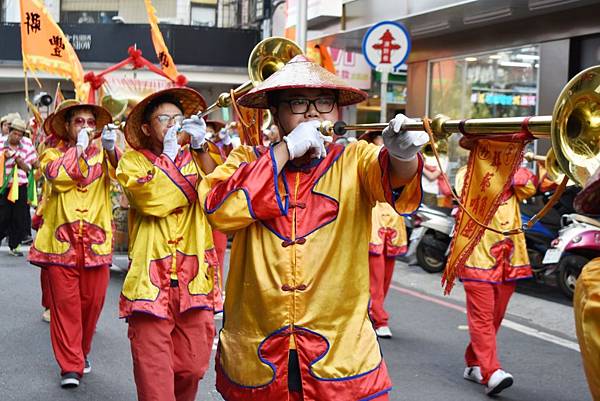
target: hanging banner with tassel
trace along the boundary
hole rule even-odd
[[[511,141],[463,138],[463,142],[469,143],[470,153],[461,196],[461,202],[472,216],[483,225],[488,225],[492,219],[501,203],[503,194],[510,189],[513,177],[521,162],[525,143],[529,138],[525,136],[519,137],[518,133]],[[451,248],[442,280],[445,295],[450,293],[453,287],[455,279],[485,232],[485,228],[480,225],[461,209],[457,216]]]

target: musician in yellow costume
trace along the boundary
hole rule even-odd
[[[134,150],[125,153],[119,162],[117,177],[130,203],[129,226],[129,269],[123,285],[120,302],[120,317],[128,319],[134,373],[139,401],[170,400],[195,401],[199,381],[208,367],[215,332],[213,314],[215,309],[221,309],[220,295],[215,284],[219,264],[213,244],[211,230],[198,198],[197,188],[204,175],[215,168],[221,157],[215,145],[209,153],[209,144],[206,140],[206,123],[194,114],[206,107],[204,100],[198,92],[188,88],[171,88],[152,94],[137,104],[128,117],[125,132],[126,140]],[[189,140],[189,145],[180,146]]]
[[[88,358],[97,321],[102,309],[109,279],[109,267],[112,262],[112,221],[109,174],[113,173],[119,156],[114,146],[115,132],[108,127],[111,117],[107,110],[95,105],[74,103],[54,113],[49,123],[51,133],[58,142],[44,151],[40,158],[41,169],[49,186],[44,193],[45,197],[42,223],[29,253],[29,262],[47,269],[52,297],[50,304],[51,313],[50,332],[55,356],[61,369],[61,387],[77,387],[83,374],[92,369]],[[102,129],[101,145],[94,140]]]
[[[576,283],[575,292],[573,302],[577,335],[580,346],[584,369],[593,401],[600,401],[600,268],[600,258],[596,258],[585,265]],[[588,181],[584,188],[577,196],[574,201],[574,207],[580,213],[596,215],[600,214],[600,168]]]
[[[369,293],[368,248],[371,223],[371,210],[377,201],[390,203],[398,213],[409,213],[417,208],[421,197],[420,182],[422,159],[416,154],[428,137],[422,132],[400,132],[406,117],[398,115],[384,132],[385,147],[378,147],[361,141],[345,147],[332,143],[317,130],[322,120],[336,121],[339,115],[338,108],[364,101],[366,95],[303,56],[297,56],[239,100],[240,106],[270,109],[284,139],[268,148],[243,146],[232,151],[227,160],[201,183],[201,194],[208,218],[216,229],[234,233],[225,302],[224,326],[221,331],[216,364],[218,390],[226,401],[291,400],[339,400],[388,399],[391,383],[368,313]]]
[[[392,332],[388,325],[389,315],[383,305],[392,281],[396,258],[407,253],[407,240],[406,229],[403,217],[396,213],[392,207],[386,202],[377,202],[372,211],[372,220],[371,237],[369,245],[370,296],[370,316],[376,331],[377,336],[381,338],[392,338]],[[380,146],[384,144],[381,132],[367,132],[358,139]]]
[[[487,229],[481,239],[464,265],[458,271],[458,276],[463,283],[466,295],[467,313],[470,341],[465,353],[466,366],[463,377],[468,380],[485,385],[487,395],[497,394],[513,384],[513,376],[502,369],[497,353],[496,337],[510,299],[516,287],[516,280],[531,278],[532,273],[527,252],[524,234],[505,236]],[[501,203],[488,226],[501,231],[506,231],[521,227],[519,202],[534,195],[536,191],[535,177],[528,169],[521,167],[514,173],[513,183],[501,197]],[[461,192],[466,171],[465,166],[456,174],[456,190]]]

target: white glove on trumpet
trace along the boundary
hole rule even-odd
[[[422,146],[426,144],[429,140],[427,133],[423,131],[410,131],[402,130],[402,125],[407,122],[415,122],[402,114],[398,114],[394,119],[390,121],[388,127],[384,129],[382,133],[385,147],[386,147],[392,156],[399,160],[405,161],[409,161],[414,159]]]
[[[197,149],[201,148],[206,141],[206,124],[203,118],[201,118],[196,115],[193,115],[189,118],[182,121],[181,130],[190,135],[190,144],[192,149]]]

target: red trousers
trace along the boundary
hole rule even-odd
[[[392,280],[395,262],[395,258],[382,255],[375,255],[369,254],[370,286],[370,295],[371,299],[370,310],[370,316],[376,328],[387,326],[389,317],[388,313],[384,310],[384,301],[389,289]]]
[[[141,313],[135,313],[128,319],[129,323],[128,335],[131,345],[134,375],[137,389],[138,401],[195,401],[199,381],[208,368],[215,333],[213,312],[208,310],[194,309],[179,314],[178,288],[171,288],[169,303],[168,318],[164,319]]]
[[[89,354],[95,329],[103,306],[110,275],[108,266],[88,268],[76,267],[47,266],[51,295],[50,310],[51,308],[50,335],[55,357],[61,369],[61,374],[72,372],[82,375],[84,366],[84,358]]]
[[[508,303],[516,287],[516,282],[507,282],[500,284],[493,284],[485,282],[463,281],[466,294],[467,317],[471,342],[467,347],[465,354],[466,366],[480,366],[484,385],[488,380],[494,371],[501,368],[497,355],[496,342],[496,335],[503,320]]]
[[[223,233],[219,231],[213,229],[213,239],[214,245],[217,255],[219,262],[219,276],[221,288],[223,291],[224,287],[224,262],[227,245],[227,236]]]
[[[41,268],[40,271],[41,290],[42,294],[42,298],[41,303],[42,307],[46,309],[50,309],[51,301],[51,295],[49,278],[48,269],[46,268]]]

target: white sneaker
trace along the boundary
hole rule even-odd
[[[464,379],[472,381],[476,383],[480,384],[483,379],[482,375],[481,374],[481,370],[479,366],[470,366],[472,367],[467,366],[464,371],[463,376]]]
[[[497,369],[490,377],[486,386],[486,395],[494,395],[499,393],[503,390],[509,387],[513,384],[513,376],[509,373],[506,372],[501,369]]]
[[[45,322],[50,323],[51,317],[50,309],[45,309],[42,315],[42,320]]]
[[[380,327],[375,330],[378,337],[381,338],[392,338],[392,333],[389,327],[387,326],[383,326],[381,327]]]
[[[88,358],[86,357],[84,360],[84,366],[83,373],[86,374],[90,373],[92,369],[91,368],[91,364]]]

